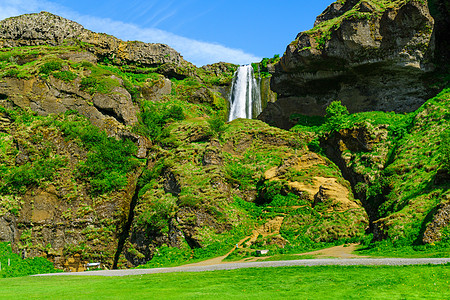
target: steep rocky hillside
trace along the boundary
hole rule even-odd
[[[408,0],[388,1],[367,1],[350,0],[337,1],[328,7],[317,19],[313,29],[300,33],[287,48],[285,54],[272,72],[271,87],[278,95],[278,101],[268,106],[260,117],[264,121],[282,128],[290,128],[293,124],[289,118],[292,113],[298,113],[310,115],[323,115],[327,106],[334,100],[340,100],[352,113],[377,110],[382,111],[409,112],[416,110],[428,99],[436,94],[444,86],[430,84],[436,81],[436,71],[442,64],[444,53],[448,52],[448,44],[444,37],[446,31],[446,1],[429,1],[436,20],[430,13],[427,1]]]
[[[442,150],[449,142],[445,135],[450,129],[448,120],[450,111],[450,91],[446,88],[441,94],[427,101],[418,111],[405,115],[401,114],[377,112],[343,116],[338,125],[334,126],[332,130],[323,132],[319,139],[322,151],[341,168],[344,176],[352,184],[356,197],[360,199],[369,216],[372,232],[375,240],[388,239],[398,245],[419,245],[424,242],[430,244],[441,240],[445,235],[446,227],[450,219],[446,213],[449,200],[449,169],[445,162],[449,154]],[[308,128],[300,126],[297,130],[303,131]]]
[[[94,33],[71,21],[44,12],[1,20],[0,49],[1,78],[0,83],[0,180],[0,241],[10,242],[15,252],[26,257],[44,256],[54,262],[56,267],[67,270],[81,270],[86,262],[102,262],[102,268],[129,267],[147,263],[154,266],[213,257],[229,251],[238,241],[273,219],[280,220],[278,233],[247,242],[249,255],[257,247],[269,248],[274,252],[316,248],[332,243],[360,239],[368,226],[367,214],[353,195],[350,185],[331,161],[308,150],[305,143],[310,137],[284,131],[254,120],[237,120],[229,124],[224,123],[228,108],[226,97],[236,65],[222,63],[196,68],[168,46],[121,41],[108,35]]]

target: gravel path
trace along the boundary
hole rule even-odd
[[[311,259],[280,261],[266,261],[239,263],[227,263],[205,266],[184,266],[168,268],[140,269],[113,270],[64,273],[42,274],[33,276],[121,276],[140,275],[147,274],[181,272],[198,272],[222,270],[228,270],[246,268],[284,267],[289,266],[310,266],[333,265],[386,265],[390,266],[411,265],[434,264],[443,264],[450,263],[450,258],[362,258],[360,259]]]

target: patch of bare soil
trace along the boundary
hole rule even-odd
[[[319,258],[364,258],[369,256],[363,256],[354,254],[353,251],[355,251],[358,244],[347,244],[319,250],[305,253],[298,254],[294,254],[299,256],[300,259],[302,255],[316,255],[318,259]]]

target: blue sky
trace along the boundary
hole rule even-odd
[[[140,40],[145,42],[164,43],[174,48],[183,55],[185,59],[199,66],[221,61],[243,64],[259,61],[263,57],[271,57],[275,54],[283,54],[287,46],[299,32],[310,29],[313,25],[316,16],[334,1],[330,0],[247,1],[241,0],[216,0],[212,1],[200,0],[130,0],[126,1],[112,0],[107,1],[97,0],[0,0],[0,19],[27,13],[47,11],[75,21],[92,31],[109,33],[124,40]]]

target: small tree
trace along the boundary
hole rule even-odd
[[[335,118],[339,118],[345,115],[348,115],[349,113],[346,107],[342,105],[341,101],[334,101],[330,103],[330,104],[326,109],[326,113],[325,117],[328,119]]]
[[[335,130],[339,129],[340,125],[344,122],[346,117],[349,113],[346,107],[342,105],[341,101],[334,101],[326,108],[326,112],[325,116],[327,120],[328,130]]]

